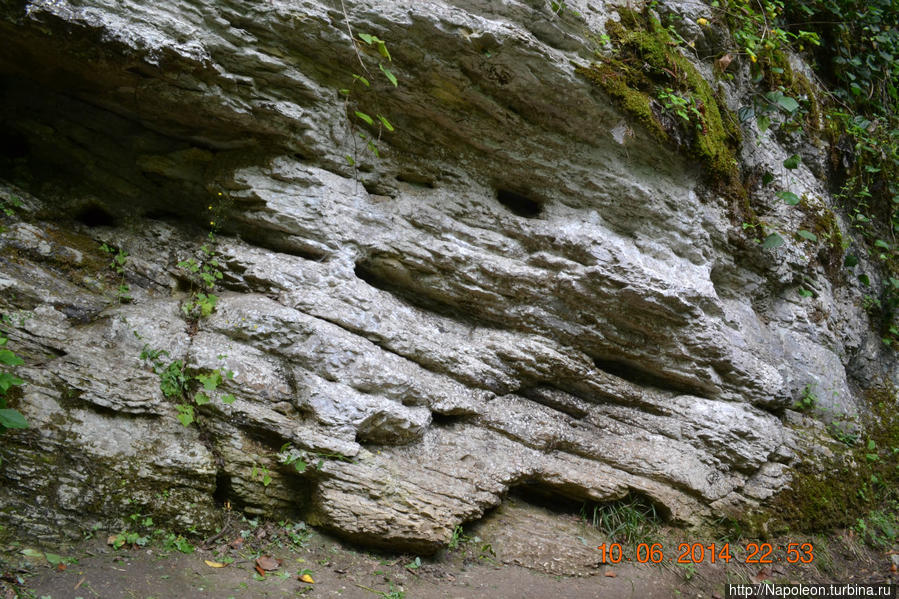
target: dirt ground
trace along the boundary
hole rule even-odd
[[[143,546],[129,542],[115,549],[115,535],[101,530],[78,546],[64,549],[30,547],[25,539],[17,547],[7,547],[5,563],[0,562],[0,599],[19,596],[40,599],[94,599],[245,598],[338,597],[351,599],[574,598],[638,598],[661,599],[684,597],[724,598],[726,584],[756,582],[899,582],[891,566],[899,560],[897,549],[877,551],[864,547],[849,533],[813,538],[771,539],[771,564],[752,563],[752,541],[744,539],[698,539],[679,529],[657,528],[640,553],[644,560],[655,542],[660,564],[639,564],[634,545],[623,544],[620,563],[603,563],[599,545],[612,543],[577,515],[562,513],[512,498],[477,525],[459,531],[451,548],[429,557],[366,552],[296,523],[257,522],[232,514],[223,535],[195,548],[166,533],[148,534]],[[792,552],[809,563],[788,564],[788,543],[812,543],[811,554]],[[696,563],[676,563],[688,543]],[[710,544],[715,543],[716,560],[712,563]],[[695,544],[703,544],[701,559]],[[726,542],[730,560],[724,563]],[[606,558],[618,560],[614,550]],[[313,582],[299,580],[305,573]]]

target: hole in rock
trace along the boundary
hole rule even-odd
[[[496,195],[497,200],[512,212],[518,216],[526,218],[536,218],[541,214],[542,208],[542,204],[520,193],[506,189],[498,189]]]
[[[435,412],[432,412],[431,416],[432,420],[432,426],[449,427],[459,423],[463,423],[467,421],[471,418],[471,415],[463,414],[443,414]]]
[[[650,387],[679,394],[683,393],[700,397],[706,397],[706,392],[696,387],[683,382],[654,373],[628,362],[595,358],[594,365],[598,369],[641,387]]]
[[[116,222],[115,218],[109,212],[99,205],[91,204],[80,209],[75,216],[76,221],[92,228],[97,227],[110,227],[115,226]]]
[[[232,492],[231,481],[231,477],[227,474],[223,472],[219,472],[216,476],[216,486],[213,494],[213,498],[217,505],[224,505],[226,501],[228,501]]]
[[[554,513],[578,517],[586,524],[595,528],[617,541],[639,542],[657,535],[657,527],[670,517],[669,510],[641,493],[632,491],[622,499],[605,502],[598,502],[587,499],[579,499],[563,493],[559,489],[540,481],[528,480],[511,487],[508,494],[511,498],[544,508]]]
[[[434,181],[426,177],[412,173],[403,173],[396,175],[395,179],[400,182],[406,183],[414,186],[431,189],[435,189],[436,187]]]

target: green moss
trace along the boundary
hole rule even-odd
[[[821,263],[829,280],[836,286],[846,274],[843,268],[844,238],[836,215],[832,209],[826,206],[815,206],[809,203],[806,198],[802,198],[798,206],[805,216],[799,228],[807,230],[815,234],[822,245],[818,255]]]
[[[660,124],[652,109],[650,96],[635,86],[634,81],[640,77],[640,73],[635,73],[631,68],[618,61],[610,59],[600,64],[593,64],[588,67],[582,66],[576,67],[576,72],[588,79],[607,93],[618,105],[643,126],[655,137],[661,141],[671,141],[670,137]]]
[[[763,79],[769,89],[780,89],[785,94],[800,102],[804,110],[805,117],[804,126],[807,133],[816,137],[824,133],[821,106],[813,86],[806,76],[792,68],[785,53],[780,51],[775,51],[766,54],[760,64]]]
[[[853,527],[869,536],[869,540],[877,542],[866,521],[877,515],[899,508],[899,414],[895,387],[884,386],[870,390],[866,397],[867,405],[865,431],[851,447],[845,446],[831,458],[817,461],[806,460],[795,469],[791,488],[777,496],[766,516],[770,518],[769,529],[773,532],[816,532],[848,527]],[[852,441],[845,433],[835,430],[833,434],[845,441]]]
[[[607,22],[607,31],[615,49],[614,56],[588,66],[578,67],[576,71],[604,90],[619,106],[659,139],[669,141],[679,140],[699,159],[725,189],[739,188],[739,196],[745,195],[735,157],[735,151],[741,141],[736,119],[726,108],[691,62],[677,50],[676,45],[662,26],[646,12],[640,13],[620,8],[621,22]],[[677,117],[666,119],[660,118],[665,108],[656,99],[661,91],[670,87],[680,96],[689,100],[700,116],[687,124]]]

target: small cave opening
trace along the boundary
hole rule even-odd
[[[395,175],[396,181],[408,184],[417,187],[431,189],[435,189],[436,185],[434,181],[422,175],[406,172]]]
[[[532,199],[521,193],[507,189],[498,189],[496,193],[496,199],[514,214],[524,218],[538,218],[542,212],[543,207],[541,203]]]
[[[431,412],[431,425],[441,427],[451,427],[458,423],[464,423],[468,421],[473,417],[469,414],[443,414],[445,413]]]
[[[631,363],[619,360],[610,360],[598,358],[593,358],[594,366],[598,369],[641,387],[650,387],[678,394],[687,394],[707,398],[707,393],[703,390],[684,382],[665,377],[664,375],[653,373]]]
[[[78,210],[75,215],[75,220],[80,223],[90,228],[103,227],[112,227],[116,225],[116,219],[111,213],[101,206],[97,204],[90,204]]]
[[[213,495],[213,499],[217,505],[222,506],[231,499],[232,492],[231,477],[227,474],[221,471],[216,474],[216,484]]]
[[[657,536],[658,528],[670,519],[670,511],[663,505],[658,503],[639,491],[631,491],[621,499],[599,502],[588,499],[579,499],[567,494],[563,490],[538,480],[526,480],[510,487],[508,495],[511,499],[539,507],[556,514],[577,517],[586,525],[595,529],[616,541],[634,543]]]

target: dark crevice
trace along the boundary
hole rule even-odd
[[[224,505],[230,500],[232,493],[231,477],[227,474],[221,471],[219,471],[216,476],[216,484],[213,496],[215,503],[220,506]]]
[[[514,483],[508,490],[508,497],[530,504],[546,508],[554,512],[564,514],[579,514],[581,509],[584,505],[586,498],[577,497],[570,493],[562,493],[558,488],[536,479],[528,479]]]
[[[594,358],[593,362],[596,368],[640,387],[649,387],[678,394],[687,394],[708,399],[708,391],[696,386],[655,373],[646,370],[638,365],[622,360],[613,360]]]
[[[474,317],[474,310],[465,310],[465,306],[456,306],[436,300],[412,289],[406,288],[392,281],[390,276],[382,274],[370,261],[358,261],[353,272],[359,279],[376,288],[389,293],[401,302],[422,310],[453,320],[471,327],[498,328]]]
[[[262,249],[269,250],[278,253],[285,254],[301,258],[305,260],[320,262],[324,261],[330,254],[326,251],[314,246],[307,244],[301,244],[301,241],[292,239],[278,239],[277,232],[271,231],[268,232],[271,236],[260,235],[251,231],[237,231],[242,239],[248,243]]]
[[[584,408],[578,405],[578,398],[569,393],[550,386],[541,386],[524,388],[518,391],[517,394],[535,402],[577,419],[583,419],[588,413]]]
[[[176,224],[182,224],[184,217],[172,211],[162,210],[154,210],[144,213],[144,218],[148,219]]]
[[[434,412],[431,413],[431,425],[441,427],[451,427],[457,424],[470,422],[474,415],[470,414],[449,414]]]
[[[395,179],[400,182],[406,183],[418,187],[430,189],[435,189],[436,185],[434,181],[426,177],[412,173],[403,173],[396,175]]]
[[[116,220],[114,216],[104,208],[96,204],[90,204],[80,209],[75,216],[76,221],[91,228],[98,227],[112,227],[116,226]]]
[[[539,217],[542,211],[542,204],[520,193],[506,189],[499,189],[496,193],[496,197],[499,202],[513,213],[524,218],[535,218]]]

